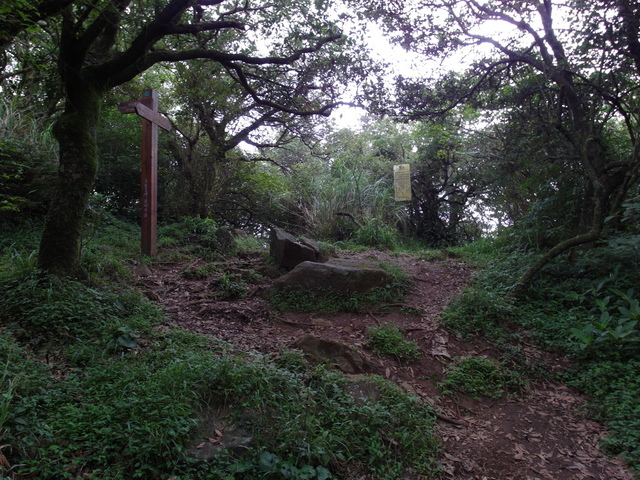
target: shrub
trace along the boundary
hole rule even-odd
[[[611,288],[611,295],[595,299],[596,307],[590,313],[595,317],[579,328],[572,328],[572,334],[576,340],[576,344],[580,349],[592,352],[596,351],[600,354],[608,354],[617,358],[631,358],[640,352],[640,329],[638,325],[640,318],[640,305],[632,288],[626,292]]]
[[[636,359],[628,362],[606,361],[598,361],[573,369],[571,384],[579,388],[591,397],[588,404],[590,412],[596,419],[605,423],[610,433],[604,438],[603,444],[612,455],[620,455],[637,470],[640,465],[640,377],[638,373],[640,369],[640,361]]]
[[[0,220],[10,219],[15,221],[20,215],[31,214],[41,215],[46,212],[52,191],[53,181],[55,177],[55,166],[42,150],[41,145],[35,145],[25,142],[19,142],[2,137],[2,128],[0,128]]]

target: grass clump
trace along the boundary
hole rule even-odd
[[[421,351],[418,345],[414,342],[406,339],[397,326],[390,324],[384,324],[368,328],[368,345],[377,355],[393,357],[403,363],[408,363],[417,359],[421,355]]]
[[[357,311],[357,307],[360,303],[357,297],[353,296],[342,295],[329,291],[322,294],[309,292],[302,292],[296,289],[287,288],[283,288],[269,296],[269,301],[272,307],[277,310],[283,312],[291,312],[300,313],[313,312],[325,314],[331,314],[343,311]]]
[[[277,368],[260,357],[251,362],[225,369],[227,377],[219,380],[227,398],[236,398],[249,411],[261,413],[251,419],[252,430],[256,436],[258,467],[269,472],[276,464],[293,475],[275,478],[324,478],[355,478],[367,474],[382,479],[400,479],[410,467],[422,475],[434,472],[434,455],[437,445],[432,435],[433,415],[428,407],[382,379],[372,380],[379,383],[379,394],[376,399],[356,399],[347,392],[348,383],[343,376],[320,367],[300,371],[300,365],[294,362],[292,370]],[[316,477],[297,477],[292,474],[303,470]]]
[[[373,399],[355,399],[348,391],[345,377],[321,368],[302,367],[298,362],[287,361],[279,366],[266,357],[225,355],[216,357],[204,346],[183,335],[157,339],[156,347],[132,356],[110,356],[80,370],[72,370],[64,379],[52,383],[24,403],[20,423],[11,422],[4,441],[11,445],[5,452],[19,474],[45,479],[85,477],[119,479],[170,477],[195,479],[228,478],[261,478],[268,474],[280,478],[354,478],[369,475],[382,480],[401,478],[409,471],[426,476],[434,473],[437,444],[433,435],[433,414],[429,407],[382,379],[372,379],[378,386],[379,394]],[[229,411],[231,421],[243,424],[253,440],[242,457],[223,453],[205,462],[192,460],[184,454],[197,424],[197,412],[204,408],[216,413],[222,409]]]
[[[270,304],[277,310],[285,312],[334,314],[340,312],[351,312],[358,313],[382,306],[386,303],[401,302],[403,297],[403,292],[393,285],[373,289],[365,294],[345,294],[328,289],[323,292],[304,292],[291,288],[283,288],[272,294],[269,298]]]
[[[480,288],[466,289],[461,297],[452,301],[444,312],[443,319],[446,326],[451,328],[461,334],[463,338],[470,338],[477,334],[492,340],[499,340],[505,336],[507,326],[513,323],[513,319],[516,311],[512,301],[503,294]]]
[[[457,357],[446,371],[445,379],[439,385],[442,393],[448,395],[456,393],[466,394],[477,400],[481,400],[483,397],[500,398],[510,391],[518,390],[523,386],[519,375],[512,371],[505,368],[500,364],[484,357],[476,356]]]
[[[397,230],[385,224],[379,218],[372,218],[366,220],[364,224],[357,229],[354,234],[353,242],[358,245],[388,250],[392,250],[398,243],[398,235]]]

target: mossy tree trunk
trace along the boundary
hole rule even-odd
[[[97,172],[98,165],[96,143],[96,133],[102,96],[96,87],[87,82],[78,82],[77,88],[68,90],[67,106],[63,114],[54,125],[53,133],[59,144],[59,168],[56,192],[49,209],[41,239],[38,261],[39,267],[55,275],[79,276],[82,272],[81,265],[81,246],[84,216]]]
[[[65,97],[65,109],[54,125],[53,132],[59,146],[59,163],[57,185],[45,222],[38,257],[38,267],[58,276],[82,276],[81,253],[84,217],[98,168],[97,151],[97,129],[103,97],[106,91],[104,79],[92,74],[87,67],[92,42],[100,36],[90,39],[78,34],[78,28],[73,7],[69,7],[64,12],[59,45],[59,73]],[[92,58],[96,59],[100,56],[93,51]]]

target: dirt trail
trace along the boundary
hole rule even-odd
[[[605,433],[603,427],[579,414],[585,399],[566,386],[543,380],[532,380],[529,390],[518,397],[479,401],[468,398],[453,398],[440,395],[435,385],[441,380],[445,368],[456,356],[475,355],[497,358],[497,350],[482,340],[462,341],[441,326],[438,318],[444,308],[468,283],[473,272],[467,265],[456,259],[429,261],[406,255],[393,256],[377,251],[343,255],[400,265],[415,283],[405,302],[411,308],[359,314],[315,315],[274,313],[260,296],[256,294],[237,300],[213,298],[219,273],[204,275],[199,269],[205,262],[159,261],[140,281],[141,288],[165,309],[170,319],[168,324],[220,339],[241,350],[274,353],[291,346],[294,340],[309,333],[359,346],[364,345],[366,329],[371,325],[393,322],[422,347],[423,356],[405,367],[392,359],[381,359],[365,349],[362,353],[371,361],[373,372],[390,379],[435,407],[440,414],[436,429],[442,443],[440,480],[525,480],[579,480],[583,479],[630,480],[634,478],[618,460],[606,457],[598,449],[599,440]],[[218,267],[253,282],[257,281],[254,272],[268,270],[260,254],[226,260]],[[527,345],[523,350],[525,356],[549,369],[560,368],[560,360]],[[267,287],[269,282],[254,284],[254,293]]]

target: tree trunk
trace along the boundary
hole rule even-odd
[[[593,196],[593,206],[591,210],[583,208],[582,222],[588,221],[590,225],[588,232],[580,234],[561,242],[550,250],[531,265],[514,286],[510,295],[516,297],[522,295],[533,278],[543,267],[556,257],[574,247],[595,241],[599,239],[604,228],[604,221],[607,214],[607,209],[611,209],[610,200],[624,183],[627,169],[623,168],[612,172],[607,165],[607,156],[602,138],[594,130],[595,121],[587,116],[588,104],[579,94],[570,78],[568,83],[564,85],[564,80],[555,82],[564,90],[568,108],[571,112],[572,130],[572,142],[579,152],[581,163],[588,177],[590,183],[586,193]],[[564,79],[565,71],[559,78]]]
[[[59,167],[57,187],[46,219],[40,245],[38,260],[39,268],[60,276],[81,276],[81,246],[84,215],[93,186],[97,170],[96,134],[101,98],[100,91],[83,82],[73,88],[68,88],[66,108],[63,114],[54,126],[53,132],[59,144]]]
[[[518,297],[522,295],[536,274],[546,265],[552,260],[571,248],[598,240],[600,236],[600,232],[596,231],[591,231],[584,234],[573,237],[560,243],[547,252],[529,267],[513,287],[510,293],[511,297]]]
[[[607,204],[611,195],[619,185],[619,180],[612,175],[606,185],[601,181],[597,187],[593,189],[594,199],[594,204],[591,214],[591,228],[587,233],[580,234],[561,242],[547,252],[529,267],[513,287],[510,293],[511,297],[518,297],[522,295],[536,274],[546,265],[551,261],[563,253],[574,247],[596,241],[600,238],[604,225],[604,221]]]

